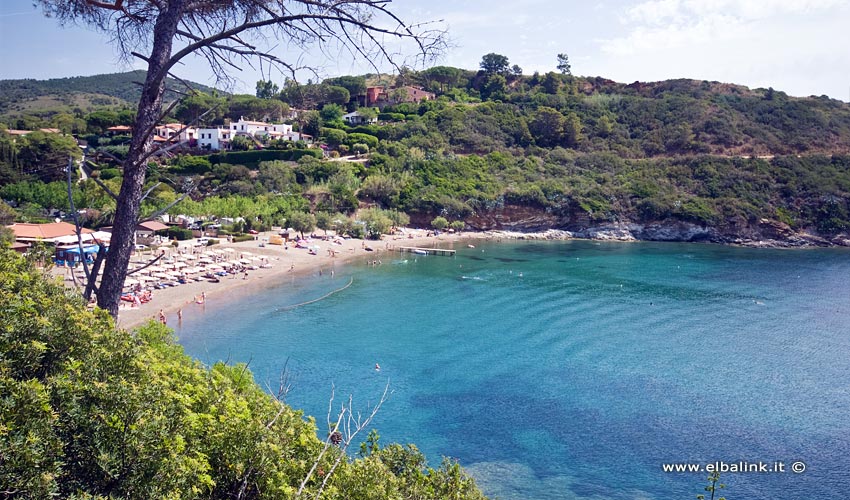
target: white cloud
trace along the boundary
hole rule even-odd
[[[595,40],[602,58],[591,63],[603,75],[626,80],[657,80],[679,77],[727,81],[752,86],[773,86],[795,95],[826,94],[845,99],[848,83],[845,69],[850,65],[850,48],[847,30],[850,25],[850,4],[842,0],[646,0],[625,8],[619,13],[620,29],[607,38]]]

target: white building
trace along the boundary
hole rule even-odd
[[[271,133],[277,136],[284,136],[292,133],[292,126],[285,124],[273,124],[262,122],[245,120],[241,116],[239,121],[230,123],[230,130],[234,135],[239,134],[245,134],[253,136],[269,135]]]
[[[160,125],[155,128],[155,134],[171,142],[176,136],[178,141],[182,142],[191,140],[197,138],[197,129],[193,127],[187,127],[180,123],[170,123],[166,124]]]
[[[213,150],[215,151],[228,148],[233,134],[232,130],[221,128],[202,128],[197,129],[198,147]]]
[[[343,115],[343,120],[348,123],[353,125],[366,124],[377,123],[377,116],[370,119],[365,117],[361,115],[356,111]]]

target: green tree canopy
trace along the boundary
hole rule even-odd
[[[498,74],[506,75],[509,71],[509,61],[507,57],[496,53],[488,53],[482,57],[480,67],[487,75]]]
[[[279,87],[274,83],[270,79],[269,81],[263,80],[259,80],[256,84],[256,97],[263,99],[269,99],[273,98],[277,96],[279,92]]]
[[[557,68],[560,73],[564,75],[571,75],[571,66],[568,55],[564,53],[557,54]]]
[[[365,78],[356,76],[341,76],[339,77],[325,79],[322,83],[329,86],[343,87],[349,92],[350,96],[358,96],[366,94],[366,82]]]
[[[231,366],[219,362],[209,368],[185,355],[166,326],[151,322],[132,333],[117,329],[105,310],[87,311],[82,300],[11,251],[0,249],[0,392],[0,446],[2,461],[0,484],[16,498],[294,498],[303,481],[304,497],[331,500],[362,498],[398,498],[479,500],[484,498],[468,475],[456,463],[444,461],[439,468],[431,468],[414,445],[380,447],[375,434],[361,459],[352,459],[333,445],[322,455],[324,444],[316,435],[327,436],[329,429],[319,429],[314,422],[261,389],[244,363]]]

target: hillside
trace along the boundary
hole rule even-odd
[[[24,79],[10,80],[0,80],[0,117],[28,114],[36,115],[70,111],[77,108],[87,111],[109,107],[135,106],[140,96],[140,86],[135,83],[144,81],[146,71],[139,70],[129,72],[87,76],[70,77],[45,80]],[[167,87],[181,90],[185,87],[179,82],[169,77]],[[189,82],[200,91],[210,93],[215,90],[205,85]],[[178,96],[172,92],[167,94],[166,100],[172,100]]]
[[[326,161],[308,156],[290,164],[292,143],[270,141],[263,151],[245,151],[206,158],[183,157],[164,162],[157,175],[191,177],[198,190],[195,202],[220,196],[238,198],[242,208],[230,212],[250,219],[246,206],[253,206],[262,224],[284,221],[294,211],[357,214],[360,207],[371,205],[407,213],[416,225],[427,226],[438,215],[481,229],[539,230],[553,227],[592,237],[688,240],[778,245],[850,245],[850,104],[823,96],[798,98],[773,89],[754,89],[726,83],[682,79],[659,82],[623,84],[597,77],[578,77],[555,73],[527,75],[437,67],[391,79],[386,75],[346,76],[308,85],[285,85],[280,94],[249,102],[199,95],[175,109],[176,118],[214,107],[217,111],[214,124],[248,114],[259,103],[257,117],[282,101],[302,111],[295,125],[324,144],[332,158],[361,152],[357,161]],[[40,145],[19,143],[0,148],[0,183],[0,196],[25,207],[60,207],[40,186],[27,184],[39,170]],[[344,113],[358,107],[357,99],[371,82],[387,84],[389,99],[382,102],[375,124],[353,126],[341,120]],[[97,137],[104,124],[93,114],[77,120],[88,142],[120,156],[120,147]],[[435,93],[435,100],[402,103],[392,86],[417,85]],[[175,213],[223,215],[220,206],[184,203],[174,208]],[[175,193],[171,187],[162,189],[161,206]],[[60,120],[44,121],[31,127],[63,126]],[[101,206],[94,195],[88,206]],[[171,180],[173,186],[191,180]],[[278,204],[280,194],[290,197]]]

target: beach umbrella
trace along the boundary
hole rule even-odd
[[[241,253],[244,255],[253,255],[253,253],[249,251],[242,251]]]
[[[197,259],[197,256],[193,255],[189,254],[191,255],[184,255],[183,258],[185,260],[193,260]]]
[[[213,271],[217,271],[222,269],[222,267],[220,265],[214,264],[213,265],[207,266],[207,270]]]
[[[247,259],[241,259],[240,258],[239,263],[243,264],[247,264],[246,265],[251,263],[251,261]]]
[[[235,249],[233,248],[224,248],[223,251],[228,252],[235,252]]]
[[[157,272],[161,272],[165,270],[166,269],[162,267],[157,265],[156,265],[146,268],[148,272],[154,273]]]
[[[262,259],[258,257],[251,257],[250,260],[253,261],[261,261]]]
[[[183,262],[176,262],[174,265],[174,267],[179,268],[187,267],[187,264]]]
[[[139,282],[138,280],[131,278],[126,278],[124,282],[124,286],[130,286],[138,284]]]

